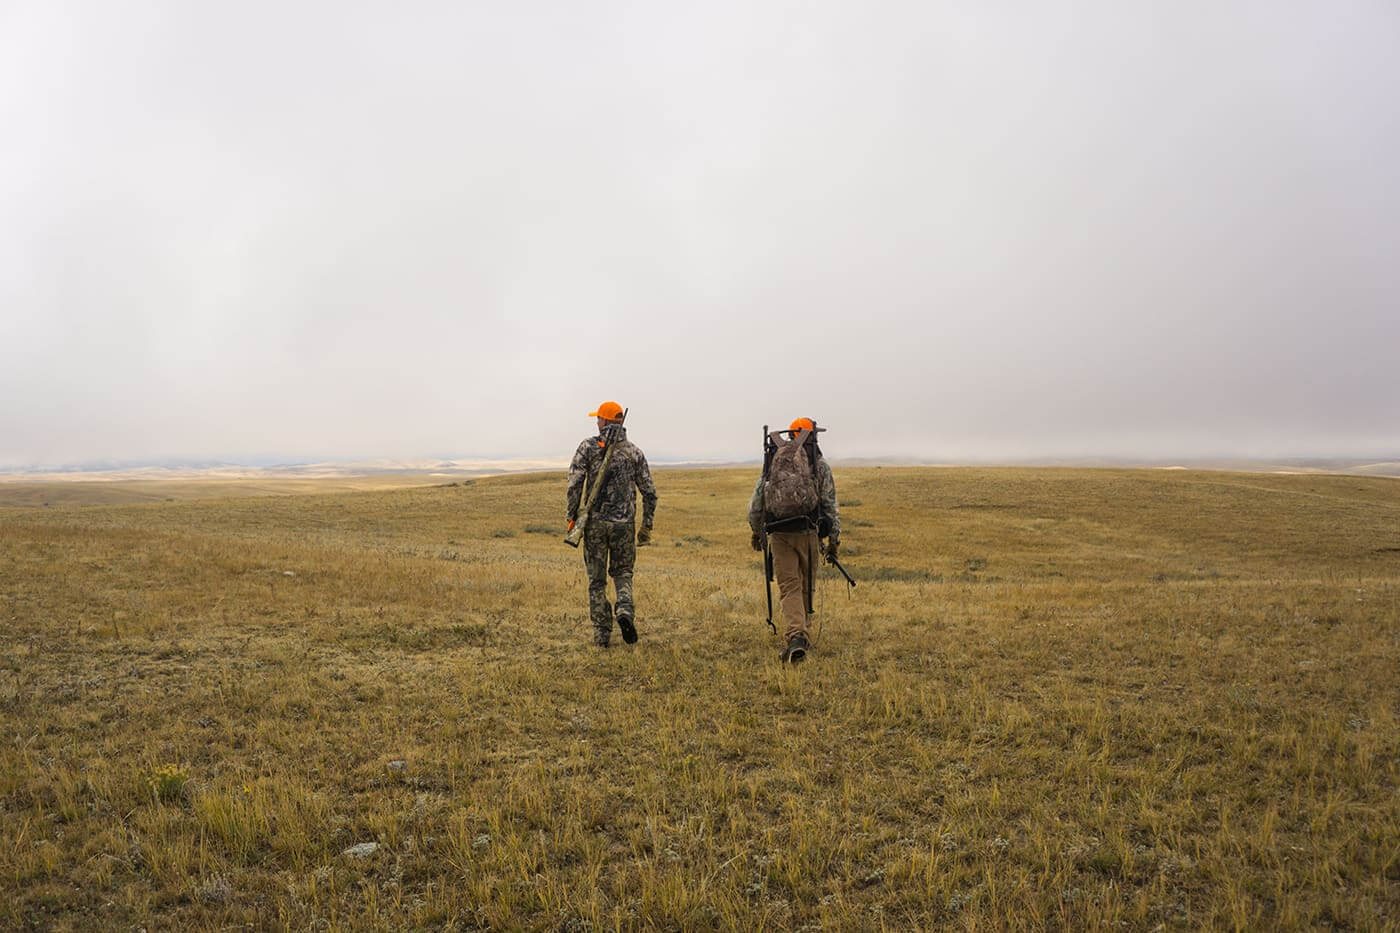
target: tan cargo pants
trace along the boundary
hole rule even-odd
[[[812,608],[810,600],[812,576],[816,570],[820,556],[818,534],[814,531],[801,532],[772,532],[768,534],[769,546],[773,556],[774,572],[779,588],[782,614],[786,624],[784,639],[789,640],[798,633],[810,639],[809,630]]]

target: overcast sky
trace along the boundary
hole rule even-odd
[[[586,414],[607,398],[631,408],[630,434],[653,459],[757,457],[760,427],[808,414],[827,427],[828,456],[1007,457],[1400,454],[1400,3],[1344,2],[621,2],[395,3],[0,0],[0,465],[153,458],[566,457],[592,426]]]

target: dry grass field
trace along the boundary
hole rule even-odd
[[[562,544],[563,474],[534,474],[396,490],[189,498],[176,491],[141,504],[40,503],[18,483],[0,488],[0,928],[819,929],[1396,929],[1400,910],[1400,482],[1386,478],[1109,470],[839,468],[846,564],[861,582],[850,596],[833,573],[818,585],[818,642],[805,666],[781,668],[744,519],[753,470],[660,471],[656,545],[638,552],[639,645],[590,646],[581,556]]]

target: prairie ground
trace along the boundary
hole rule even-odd
[[[854,593],[824,570],[816,647],[803,667],[780,667],[744,518],[754,470],[659,471],[656,544],[638,552],[638,645],[590,646],[581,555],[562,544],[563,474],[505,476],[432,487],[233,498],[155,494],[148,503],[83,505],[69,494],[46,507],[12,483],[0,496],[0,928],[685,928],[690,929],[1396,928],[1400,908],[1400,481],[1382,478],[1118,470],[838,468],[846,564],[860,582]]]

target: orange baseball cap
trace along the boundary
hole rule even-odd
[[[791,422],[789,430],[795,432],[800,430],[809,432],[815,430],[814,422],[810,418],[802,417]]]
[[[622,407],[614,401],[606,401],[598,406],[596,411],[589,413],[589,417],[600,417],[610,421],[619,421],[623,413]]]

